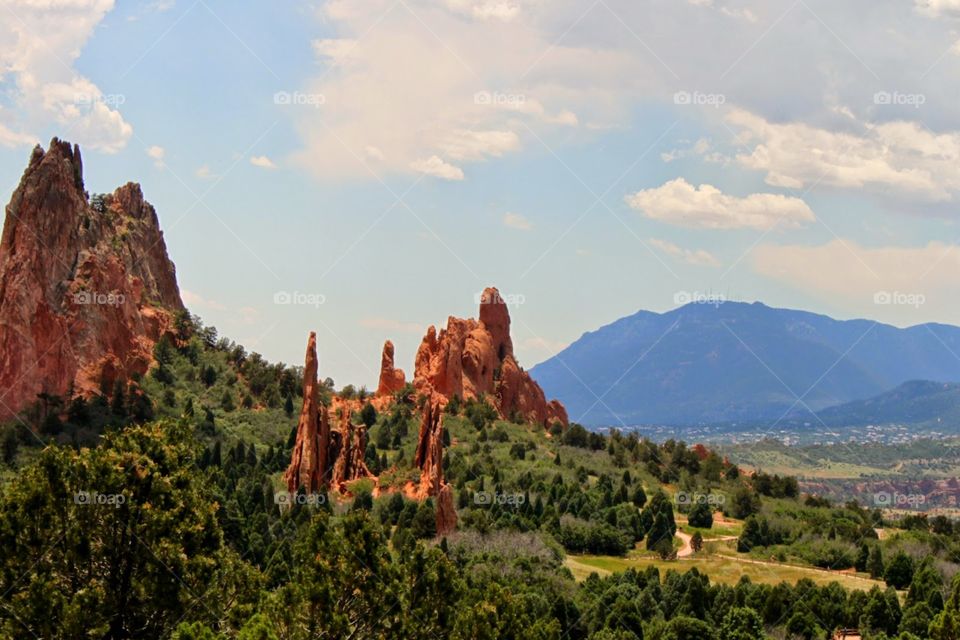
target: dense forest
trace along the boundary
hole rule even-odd
[[[2,431],[3,481],[0,508],[0,635],[11,638],[147,638],[204,639],[395,638],[692,639],[827,638],[838,628],[859,628],[867,638],[960,638],[960,528],[947,518],[916,515],[898,519],[855,502],[839,504],[800,491],[795,477],[745,472],[708,449],[671,440],[660,444],[618,431],[602,436],[573,423],[565,429],[503,421],[482,398],[446,405],[443,474],[456,489],[457,532],[437,537],[434,500],[410,501],[401,489],[419,474],[413,460],[422,399],[409,386],[399,391],[389,410],[377,413],[364,390],[323,381],[323,399],[336,395],[360,400],[355,420],[371,429],[365,461],[380,483],[361,478],[346,494],[287,494],[281,479],[293,445],[302,371],[266,362],[185,313],[178,321],[178,337],[158,342],[148,375],[107,385],[91,400],[47,397]],[[719,581],[678,559],[678,531],[692,531],[693,554],[708,553],[714,521],[737,528],[728,552],[751,561],[813,567],[862,575],[867,589],[850,589],[837,582]],[[579,555],[652,559],[669,564],[575,576],[565,561]]]

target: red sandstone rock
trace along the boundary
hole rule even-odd
[[[298,423],[296,440],[292,453],[291,463],[284,476],[289,492],[294,493],[302,487],[308,493],[318,491],[323,485],[329,447],[330,433],[326,408],[320,403],[317,377],[318,363],[316,348],[316,333],[310,332],[305,358],[302,408]]]
[[[423,414],[414,461],[415,465],[420,469],[420,480],[417,486],[409,488],[408,493],[415,499],[422,500],[436,496],[436,526],[438,535],[443,535],[456,529],[457,516],[453,498],[452,487],[444,481],[442,464],[443,456],[443,426],[442,422],[444,398],[438,394],[434,394],[424,402]]]
[[[437,498],[436,513],[436,529],[439,536],[445,535],[455,530],[457,523],[457,515],[454,503],[453,491],[450,484],[446,483],[442,487]]]
[[[365,464],[364,459],[367,442],[367,433],[365,425],[352,425],[350,418],[355,402],[341,400],[333,405],[335,414],[339,415],[338,429],[330,430],[328,408],[319,400],[318,373],[315,332],[310,332],[305,359],[303,394],[303,405],[298,423],[296,439],[289,466],[284,476],[288,491],[293,493],[302,488],[306,493],[314,493],[329,487],[340,493],[346,493],[348,482],[366,477],[374,477]]]
[[[478,320],[449,317],[446,328],[438,335],[434,326],[429,327],[416,356],[414,384],[418,391],[427,394],[435,392],[447,400],[456,395],[465,400],[482,396],[490,400],[503,418],[519,417],[528,421],[546,425],[552,422],[569,423],[566,411],[558,401],[547,402],[541,388],[516,362],[510,335],[510,319],[507,307],[496,288],[487,288],[482,295]]]
[[[400,369],[395,368],[394,363],[394,344],[389,340],[384,343],[381,361],[381,368],[377,392],[377,396],[389,396],[403,388],[406,383],[405,373]]]
[[[128,183],[92,206],[84,190],[80,149],[55,138],[46,152],[37,145],[26,170],[7,207],[0,249],[0,419],[7,418],[33,404],[40,392],[63,397],[71,391],[88,395],[110,387],[116,378],[145,373],[151,363],[153,346],[163,334],[172,334],[175,314],[184,308],[177,285],[174,265],[168,258],[155,210],[144,200],[139,184]]]

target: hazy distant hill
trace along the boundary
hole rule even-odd
[[[891,423],[908,424],[931,424],[939,421],[945,424],[960,425],[960,384],[917,380],[913,380],[905,383],[891,390],[865,400],[858,400],[828,408],[818,413],[819,418],[828,425],[848,426]]]
[[[815,411],[854,400],[870,398],[911,380],[960,381],[960,327],[930,323],[902,329],[868,320],[839,321],[823,315],[794,310],[772,308],[760,303],[726,303],[720,304],[690,304],[662,314],[642,311],[586,334],[556,356],[533,368],[531,372],[549,397],[557,397],[567,406],[571,419],[591,425],[627,425],[649,423],[684,424],[719,421],[769,419],[804,410],[797,397]]]

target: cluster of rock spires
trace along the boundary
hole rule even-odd
[[[302,489],[310,494],[330,488],[340,493],[347,493],[347,483],[363,478],[374,477],[364,463],[367,440],[366,426],[352,424],[350,405],[344,404],[338,408],[339,418],[337,429],[330,429],[330,409],[320,401],[318,378],[318,364],[315,333],[311,332],[308,342],[305,361],[303,393],[303,404],[298,423],[296,439],[290,464],[284,476],[288,489],[292,493]]]
[[[480,300],[479,320],[448,317],[447,326],[438,333],[434,326],[429,327],[416,355],[413,385],[418,392],[429,396],[438,395],[444,404],[455,396],[463,400],[483,398],[491,402],[503,419],[517,418],[547,426],[553,422],[568,423],[567,412],[559,401],[547,401],[541,388],[516,362],[510,332],[510,318],[507,306],[497,289],[492,287],[484,290]],[[404,371],[394,368],[394,345],[389,341],[384,345],[378,394],[391,394],[405,385]]]
[[[0,419],[9,418],[33,404],[41,393],[58,396],[95,393],[117,379],[145,373],[151,364],[153,346],[162,335],[172,332],[176,313],[184,308],[177,285],[174,265],[170,262],[154,208],[144,200],[139,184],[129,183],[91,204],[84,189],[82,162],[79,148],[54,138],[46,152],[38,144],[6,210],[0,254]]]
[[[413,386],[424,407],[414,462],[420,472],[419,483],[410,482],[403,490],[413,499],[435,498],[437,503],[437,529],[440,534],[454,530],[457,520],[452,488],[443,478],[443,418],[445,405],[455,397],[489,401],[502,418],[519,418],[546,426],[555,421],[567,425],[567,414],[558,401],[547,402],[541,389],[517,363],[513,353],[508,309],[496,288],[487,288],[482,295],[479,320],[449,317],[446,329],[437,334],[435,327],[430,326],[416,356]],[[315,333],[311,333],[308,342],[304,373],[303,404],[290,466],[285,475],[288,490],[314,492],[331,489],[345,494],[349,482],[362,478],[374,478],[363,462],[367,438],[364,426],[353,424],[350,418],[353,406],[341,399],[339,430],[330,430],[328,409],[319,399]],[[387,340],[383,348],[377,398],[380,409],[390,405],[395,394],[406,386],[406,374],[395,366],[393,343]]]

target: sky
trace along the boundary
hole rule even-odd
[[[318,2],[226,0],[0,0],[0,185],[9,199],[35,143],[57,136],[82,145],[87,190],[107,193],[129,181],[139,182],[157,210],[187,307],[225,335],[274,361],[301,364],[308,331],[317,330],[321,372],[341,384],[376,386],[382,343],[389,337],[408,376],[426,326],[476,314],[478,294],[494,284],[510,305],[518,360],[529,369],[585,333],[641,309],[664,311],[689,301],[721,298],[810,310],[840,318],[867,317],[902,326],[932,321],[960,324],[960,256],[956,205],[960,192],[960,0],[556,0],[357,0]]]

